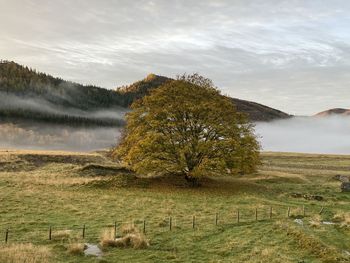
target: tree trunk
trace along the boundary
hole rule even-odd
[[[198,178],[193,177],[187,174],[185,176],[186,181],[190,184],[191,187],[196,187],[200,186]]]

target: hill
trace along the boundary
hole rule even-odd
[[[5,121],[13,119],[18,120],[33,120],[42,122],[61,123],[72,125],[115,126],[119,126],[123,125],[123,115],[134,101],[144,96],[154,89],[173,79],[167,77],[150,74],[144,79],[127,86],[120,87],[115,90],[110,90],[90,85],[83,85],[58,78],[37,71],[10,61],[0,61],[0,116]],[[288,118],[290,115],[275,109],[253,102],[232,98],[233,103],[235,104],[238,111],[247,113],[252,121],[268,121],[276,119]],[[100,111],[108,112],[108,114],[95,114]]]
[[[122,95],[114,91],[90,85],[83,85],[53,77],[48,75],[18,64],[14,62],[4,61],[0,61],[0,92],[13,95],[20,97],[33,98],[39,98],[57,106],[63,107],[74,108],[84,110],[93,110],[105,108],[109,108],[125,104]]]
[[[350,116],[350,109],[336,108],[332,108],[334,109],[330,109],[316,114],[314,115],[318,117],[323,117],[335,115],[346,116]]]
[[[246,113],[252,121],[269,121],[277,119],[283,119],[291,117],[291,115],[264,105],[254,102],[234,98],[231,99],[236,107],[237,111]],[[128,86],[117,88],[117,92],[124,95],[126,104],[125,106],[129,106],[133,101],[142,97],[148,94],[151,90],[156,88],[173,79],[167,77],[150,74],[143,80],[134,83]]]
[[[83,85],[76,83],[63,80],[20,65],[14,62],[4,61],[0,61],[0,115],[2,121],[32,120],[39,122],[65,124],[76,126],[120,126],[124,124],[122,118],[116,114],[112,115],[112,112],[120,111],[125,112],[125,109],[121,105],[125,104],[122,95],[114,91],[90,85]],[[106,112],[107,109],[111,113],[105,114],[99,114],[100,110]]]

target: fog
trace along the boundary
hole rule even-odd
[[[116,144],[121,128],[120,126],[125,115],[128,110],[124,108],[113,108],[90,111],[85,111],[75,108],[63,107],[37,97],[23,97],[0,92],[0,110],[5,110],[5,116],[9,111],[15,113],[20,110],[19,114],[29,112],[33,119],[31,120],[26,116],[23,118],[17,116],[4,118],[0,116],[0,148],[17,149],[59,150],[76,151],[90,151],[109,148]],[[58,124],[55,116],[85,117],[89,121],[83,125],[70,120],[69,124],[64,123]],[[44,121],[35,120],[37,113],[52,114],[52,122],[48,123]],[[104,121],[108,121],[108,125],[102,126],[90,121],[92,120]]]
[[[71,127],[60,125],[52,125],[37,123],[26,124],[6,123],[0,123],[0,148],[5,149],[24,149],[47,150],[87,151],[90,151],[109,148],[115,145],[120,135],[120,128],[99,128]]]
[[[311,153],[340,154],[350,154],[350,117],[297,117],[289,119],[270,122],[260,122],[256,123],[255,130],[264,151],[294,152]],[[0,148],[55,150],[80,151],[90,151],[109,148],[116,144],[120,136],[121,128],[117,127],[70,127],[66,125],[56,125],[40,123],[36,123],[32,121],[19,121],[11,123],[5,122],[0,124]]]
[[[332,116],[327,117],[297,117],[289,119],[270,122],[266,123],[262,122],[256,123],[255,130],[259,137],[264,151],[296,152],[309,153],[345,154],[350,154],[350,117]]]
[[[127,109],[120,107],[118,107],[93,111],[85,111],[78,109],[59,106],[49,102],[47,100],[36,97],[22,97],[10,94],[5,93],[0,91],[0,110],[17,110],[15,109],[27,110],[37,112],[41,112],[49,114],[64,115],[72,116],[76,117],[95,118],[118,119],[122,119],[127,111]]]

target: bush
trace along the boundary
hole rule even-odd
[[[105,230],[101,236],[101,240],[100,244],[102,248],[111,247],[125,248],[144,249],[148,247],[149,247],[149,242],[144,234],[140,233],[140,232],[135,226],[131,224],[123,225],[121,229],[122,237],[116,238],[114,236],[114,231],[111,229]]]

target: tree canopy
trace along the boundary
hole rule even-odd
[[[189,182],[196,183],[202,175],[230,175],[253,172],[259,162],[259,145],[254,134],[252,125],[243,114],[237,112],[230,98],[222,95],[214,86],[211,81],[196,74],[182,76],[175,80],[167,83],[131,105],[132,111],[127,114],[125,131],[120,143],[115,150],[115,154],[132,169],[139,173],[150,174],[182,174]]]

